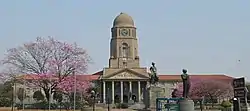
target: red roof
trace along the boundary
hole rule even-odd
[[[219,80],[217,79],[222,80],[231,80],[235,78],[229,76],[220,74],[220,75],[215,74],[211,74],[209,75],[190,75],[191,78],[206,79],[215,79]],[[159,79],[164,81],[165,80],[172,81],[176,81],[181,80],[181,76],[179,75],[159,75]]]
[[[235,78],[225,75],[221,74],[217,75],[219,74],[212,74],[208,75],[208,74],[206,75],[190,75],[191,78],[205,79],[209,79],[224,80],[231,80]],[[99,78],[103,73],[103,71],[98,71],[100,72],[97,72],[93,74],[77,75],[77,79],[82,80],[88,80],[92,81],[94,80],[98,80]],[[167,75],[157,75],[159,76],[159,80],[162,81],[181,81],[181,76],[179,75],[169,75],[165,74]],[[26,75],[20,76],[20,78],[33,79],[38,79],[38,76],[33,74],[28,74]]]

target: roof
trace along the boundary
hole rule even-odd
[[[226,75],[220,74],[211,74],[201,75],[203,74],[198,75],[194,75],[190,74],[190,78],[205,79],[209,79],[224,80],[231,80],[235,78]],[[179,75],[159,75],[159,80],[166,81],[179,81],[181,80],[181,76]]]
[[[191,79],[192,78],[205,79],[215,79],[219,80],[217,79],[222,80],[231,80],[235,78],[233,77],[231,77],[224,74],[205,74],[207,75],[201,74],[190,74]],[[177,74],[159,74],[161,75],[157,75],[159,76],[159,80],[164,81],[179,81],[181,80],[181,76]],[[98,71],[91,75],[83,75],[87,77],[88,76],[94,76],[94,77],[91,78],[95,78],[99,79],[96,76],[99,75],[99,76],[103,74],[103,71]]]
[[[125,13],[122,12],[114,19],[113,23],[113,27],[134,27],[134,22],[132,18],[132,17]]]
[[[27,75],[22,75],[16,78],[19,79],[24,79],[28,80],[26,79],[31,80],[35,80],[33,79],[37,80],[36,79],[46,78],[44,77],[39,76],[36,74],[25,74]],[[50,79],[57,79],[57,77],[53,77]]]
[[[207,79],[224,80],[231,80],[235,78],[226,75],[220,74],[208,74],[204,75],[200,74],[200,75],[195,74],[197,75],[190,74],[191,79],[192,78],[203,79]],[[77,79],[82,80],[88,80],[92,81],[100,79],[99,78],[103,73],[103,71],[98,71],[98,72],[91,74],[85,74],[77,75]],[[181,81],[181,76],[176,74],[177,75],[170,75],[167,74],[163,75],[157,75],[159,76],[159,80],[162,81]],[[28,75],[23,75],[18,78],[34,79],[38,79],[39,77],[37,75],[33,74],[26,74]]]

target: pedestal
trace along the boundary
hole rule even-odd
[[[128,100],[128,104],[129,106],[134,104],[134,101],[132,100]]]
[[[180,107],[180,111],[194,111],[194,104],[193,100],[187,99],[183,99],[185,100],[181,100],[179,101]]]
[[[165,91],[164,87],[163,87],[159,85],[153,85],[151,86],[150,87],[149,97],[150,99],[149,105],[150,103],[150,108],[156,108],[156,99],[159,98],[163,98],[164,97],[164,93]]]
[[[249,111],[249,107],[248,103],[246,104],[241,104],[241,111]]]

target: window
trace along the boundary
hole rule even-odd
[[[122,46],[122,57],[126,57],[126,59],[129,55],[129,47],[127,43],[123,43]]]

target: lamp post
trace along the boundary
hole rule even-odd
[[[95,105],[96,93],[93,89],[91,92],[91,96],[93,99],[93,111],[95,111]]]

